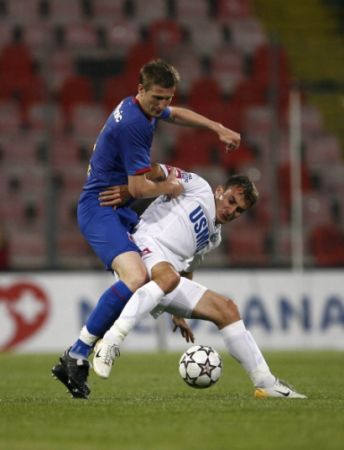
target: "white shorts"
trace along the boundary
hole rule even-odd
[[[150,277],[152,268],[157,264],[161,262],[166,262],[170,263],[178,273],[186,269],[187,265],[186,261],[182,259],[170,251],[165,247],[159,244],[157,241],[150,237],[146,236],[144,237],[139,235],[134,236],[135,241],[141,251],[141,257]]]
[[[194,281],[181,277],[179,285],[170,293],[165,296],[160,302],[150,313],[155,319],[164,312],[167,312],[171,314],[186,318],[190,318],[193,310],[203,295],[208,290],[204,286]]]

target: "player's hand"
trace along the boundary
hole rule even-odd
[[[239,147],[241,138],[240,134],[232,130],[227,128],[220,124],[219,127],[218,134],[220,141],[226,144],[226,152],[230,152],[235,150]]]
[[[189,344],[189,342],[194,343],[195,341],[194,335],[191,329],[183,318],[176,316],[172,316],[172,321],[174,325],[173,330],[174,333],[179,327],[182,337],[186,340]]]
[[[184,188],[180,181],[177,178],[177,170],[176,168],[172,168],[165,182],[169,190],[169,192],[167,195],[171,198],[175,198],[179,196],[184,190]]]
[[[111,186],[107,188],[99,194],[99,201],[101,206],[111,206],[116,207],[126,202],[130,198],[130,194],[128,190],[128,185],[119,185],[117,186]]]

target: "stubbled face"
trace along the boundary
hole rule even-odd
[[[165,108],[170,105],[174,95],[176,87],[170,88],[164,88],[158,85],[153,85],[147,90],[140,84],[138,88],[138,93],[136,97],[145,113],[152,117],[159,117]]]
[[[238,186],[230,186],[225,192],[222,186],[219,186],[215,192],[216,216],[216,224],[224,224],[233,220],[239,217],[243,212],[249,208],[249,205],[245,201],[243,188]]]

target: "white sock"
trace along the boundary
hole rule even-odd
[[[246,328],[242,320],[240,320],[227,326],[220,330],[224,339],[227,350],[242,366],[249,376],[255,387],[270,387],[275,383],[276,377],[273,376],[259,348],[250,332]]]
[[[165,294],[163,290],[158,285],[155,281],[150,281],[135,292],[124,308],[120,316],[109,330],[105,334],[103,338],[105,342],[119,346],[128,334],[142,318],[146,316],[159,302]]]
[[[86,344],[90,346],[94,346],[93,345],[98,339],[98,337],[90,333],[89,332],[86,326],[83,326],[83,327],[78,338]]]

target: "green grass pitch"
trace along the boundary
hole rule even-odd
[[[258,400],[253,398],[253,390],[246,375],[238,364],[227,355],[223,355],[224,363],[223,375],[218,384],[206,390],[196,390],[187,386],[180,378],[177,369],[180,354],[173,353],[123,354],[116,364],[109,380],[101,380],[91,373],[90,377],[91,395],[88,401],[71,399],[66,393],[64,387],[50,376],[50,369],[57,360],[57,355],[22,355],[0,354],[0,450],[226,450],[342,450],[344,446],[344,411],[343,352],[281,352],[267,354],[267,358],[274,373],[294,384],[298,390],[309,396],[309,400],[294,400],[278,399]]]

